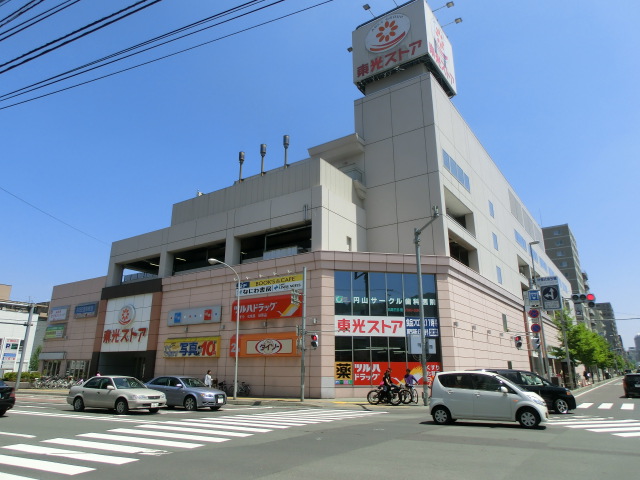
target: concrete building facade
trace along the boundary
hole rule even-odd
[[[365,95],[354,103],[355,132],[308,150],[309,158],[247,178],[239,178],[232,186],[174,204],[169,227],[113,243],[106,277],[55,287],[51,307],[68,307],[52,324],[65,325],[66,334],[46,341],[45,350],[63,360],[85,361],[88,373],[130,373],[144,378],[163,373],[185,373],[199,376],[211,368],[220,380],[233,381],[237,347],[239,380],[248,382],[257,395],[298,395],[301,382],[301,355],[305,354],[305,396],[326,398],[359,396],[378,383],[387,364],[400,381],[406,367],[421,376],[420,357],[415,348],[416,324],[423,309],[429,345],[428,371],[488,367],[535,368],[550,376],[555,363],[546,357],[546,348],[556,345],[557,332],[545,313],[536,321],[527,315],[523,294],[530,289],[531,277],[557,277],[562,296],[571,295],[571,284],[555,267],[541,246],[543,232],[450,100],[452,89],[443,87],[442,72],[433,68],[426,54],[396,70],[357,85]],[[422,0],[415,0],[360,27],[366,30],[390,15],[412,16],[411,8],[428,8]],[[530,348],[531,324],[542,322],[546,343],[540,351]],[[76,308],[95,304],[95,316],[75,316]],[[422,294],[417,279],[416,240],[419,240]],[[309,348],[309,332],[319,334],[319,348]],[[292,290],[304,292],[301,306],[293,301]],[[514,336],[523,336],[524,349],[514,347]],[[210,265],[209,258],[225,263]]]

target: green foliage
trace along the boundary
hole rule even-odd
[[[38,370],[39,362],[39,356],[41,352],[42,348],[42,345],[38,345],[33,351],[31,357],[30,356],[29,368],[32,372]]]
[[[40,377],[41,376],[40,372],[35,371],[33,372],[21,372],[21,382],[31,382]],[[17,372],[12,371],[10,372],[5,372],[3,376],[3,381],[15,382],[17,379]]]

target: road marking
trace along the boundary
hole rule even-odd
[[[153,424],[151,425],[147,425],[143,428],[148,429],[155,429],[171,431],[175,431],[187,433],[204,434],[217,434],[225,436],[236,437],[245,437],[252,436],[255,434],[249,433],[244,433],[232,431],[224,431],[220,429],[212,428],[192,428],[181,426],[176,426],[160,424]]]
[[[55,438],[53,439],[44,440],[43,443],[50,443],[69,446],[82,447],[100,450],[105,450],[113,452],[148,455],[160,455],[170,453],[165,450],[152,449],[141,447],[99,442],[95,442],[83,440],[62,438]]]
[[[15,475],[4,473],[0,473],[0,479],[3,480],[37,480],[30,477],[27,477]]]
[[[34,438],[37,436],[33,435],[25,434],[6,432],[0,432],[0,435],[10,436],[14,436],[28,438]]]
[[[30,459],[26,462],[24,458],[10,456],[0,455],[0,464],[19,467],[68,475],[75,475],[95,470],[95,468],[77,466],[62,464],[54,462],[34,459]]]
[[[177,442],[166,440],[160,440],[152,438],[130,437],[132,436],[95,433],[87,433],[83,434],[79,434],[78,437],[95,438],[105,440],[109,440],[114,442],[137,443],[162,446],[168,447],[185,448],[191,449],[192,448],[198,448],[204,446],[202,444],[183,442]]]
[[[635,404],[627,403],[625,403],[621,405],[621,410],[634,410]]]
[[[222,438],[200,435],[189,435],[176,433],[172,433],[170,438],[175,439],[188,440],[211,443],[218,443],[228,441],[228,438]],[[165,432],[161,432],[144,430],[145,427],[140,427],[140,429],[120,428],[109,430],[109,432],[128,434],[141,435],[165,438],[168,434]]]
[[[228,423],[221,423],[216,420],[212,419],[194,419],[187,421],[174,421],[162,422],[162,424],[195,426],[212,425],[220,429],[227,430],[233,430],[245,432],[260,433],[265,433],[273,431],[272,429],[250,427],[246,426],[241,426],[233,425]]]
[[[37,454],[49,456],[60,457],[93,462],[113,464],[120,465],[137,461],[135,458],[120,457],[108,455],[88,453],[83,452],[35,445],[18,444],[2,447],[3,448],[13,450],[25,453]]]
[[[582,403],[575,408],[580,409],[585,409],[590,407],[594,404],[592,403]]]
[[[613,403],[603,403],[598,406],[598,409],[611,409],[613,407]]]

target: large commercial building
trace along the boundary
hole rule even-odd
[[[556,279],[560,297],[571,296],[570,282],[553,267],[542,246],[543,232],[449,99],[457,92],[451,44],[424,0],[413,0],[357,28],[353,34],[353,77],[363,96],[354,102],[355,132],[309,149],[309,157],[245,179],[242,174],[228,187],[174,204],[170,226],[113,243],[106,277],[56,287],[52,295],[50,329],[45,346],[49,368],[69,369],[68,364],[84,367],[84,375],[95,372],[126,373],[145,378],[162,373],[186,373],[200,376],[209,368],[227,382],[234,380],[237,359],[238,378],[249,383],[256,395],[297,395],[300,391],[303,356],[305,396],[327,398],[360,396],[379,381],[388,365],[399,380],[407,367],[420,377],[420,332],[425,328],[429,371],[459,368],[510,367],[551,373],[559,366],[546,355],[546,347],[557,346],[557,333],[548,318],[530,318],[524,299],[534,276]],[[533,324],[539,325],[545,341],[539,351],[531,345]],[[309,334],[318,335],[319,347],[310,349]],[[514,337],[523,339],[522,349],[514,347]],[[417,244],[421,277],[417,276]]]

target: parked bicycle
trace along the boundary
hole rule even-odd
[[[383,386],[380,386],[375,389],[370,391],[367,396],[367,399],[370,404],[375,405],[382,403],[388,403],[395,406],[400,404],[402,400],[400,393],[401,390],[399,386],[393,385],[389,391],[385,391]]]
[[[218,383],[218,388],[223,391],[228,395],[226,396],[232,396],[234,393],[234,387],[233,382],[229,384],[223,381]],[[245,396],[249,396],[251,391],[249,385],[244,382],[239,382],[237,390],[238,395]]]

